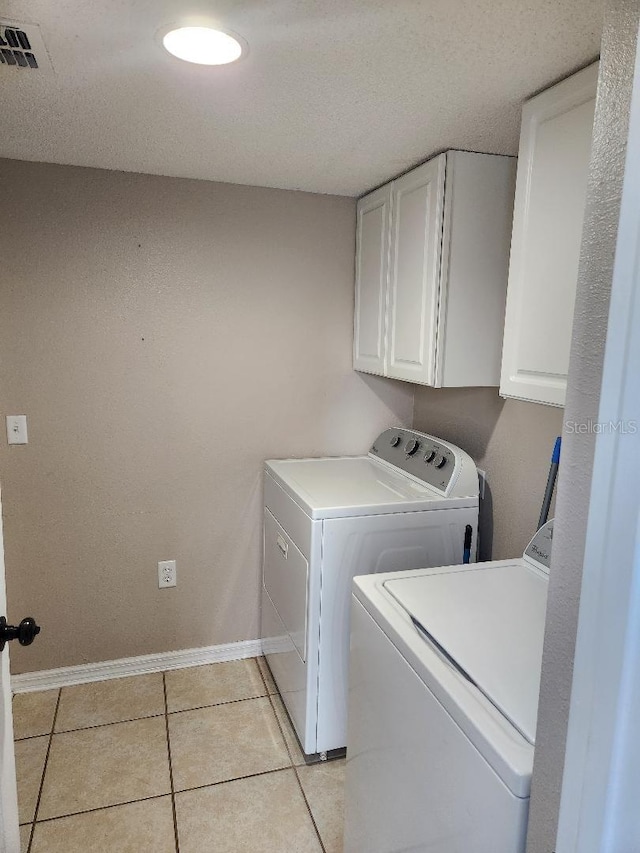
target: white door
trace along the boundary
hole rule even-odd
[[[389,312],[387,376],[433,386],[435,378],[436,332],[437,326],[446,157],[444,153],[393,182],[392,189],[391,263],[389,281]]]
[[[377,374],[383,374],[385,365],[385,342],[391,208],[391,184],[377,190],[359,201],[357,212],[357,238],[354,337],[354,369]]]
[[[583,219],[590,157],[598,68],[597,62],[529,101],[523,110],[517,179],[500,391],[500,395],[560,406],[564,406]]]
[[[0,656],[0,763],[0,853],[19,853],[20,849],[14,747],[10,681],[9,670],[9,650],[7,645]],[[1,508],[0,503],[0,615],[6,614],[6,599],[4,555],[2,529]]]

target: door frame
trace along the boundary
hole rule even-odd
[[[636,849],[640,835],[640,813],[637,807],[637,785],[640,774],[640,746],[635,725],[640,716],[640,371],[636,368],[640,363],[640,41],[636,58],[625,171],[610,306],[598,421],[601,430],[597,436],[586,543],[566,752],[556,853],[607,853]]]
[[[0,655],[0,826],[0,853],[19,853],[20,846],[15,757],[13,734],[12,699],[10,680],[9,643]],[[1,495],[0,497],[0,615],[7,614]]]

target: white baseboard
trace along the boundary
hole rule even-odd
[[[295,647],[288,635],[283,635],[285,636],[274,637],[267,639],[263,639],[262,644],[262,655],[291,652],[295,652]]]
[[[25,693],[124,677],[158,672],[219,662],[238,660],[262,655],[263,642],[259,639],[234,643],[148,655],[19,674],[11,676],[11,688],[14,693]]]

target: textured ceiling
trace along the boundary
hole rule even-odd
[[[0,156],[15,158],[341,194],[358,195],[437,151],[451,147],[516,154],[522,100],[598,56],[603,2],[595,0],[275,0],[0,0],[0,17],[39,24],[54,67],[54,74],[0,67]],[[236,65],[212,69],[189,65],[167,55],[154,38],[158,28],[193,14],[206,14],[249,41],[249,55]]]

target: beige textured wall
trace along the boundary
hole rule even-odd
[[[8,205],[0,234],[0,397],[4,414],[28,414],[30,443],[24,447],[0,446],[10,618],[36,615],[44,630],[31,649],[11,649],[14,672],[257,638],[261,519],[261,464],[266,457],[362,453],[380,430],[395,423],[411,423],[413,387],[354,373],[351,368],[355,203],[353,199],[12,161],[0,161],[0,185]],[[178,588],[157,590],[157,560],[178,560]]]
[[[555,437],[562,433],[563,409],[500,398],[496,388],[427,389],[419,388],[415,395],[414,427],[458,444],[472,456],[479,468],[487,473],[487,486],[480,514],[480,559],[503,559],[521,555],[536,528],[545,487]]]

